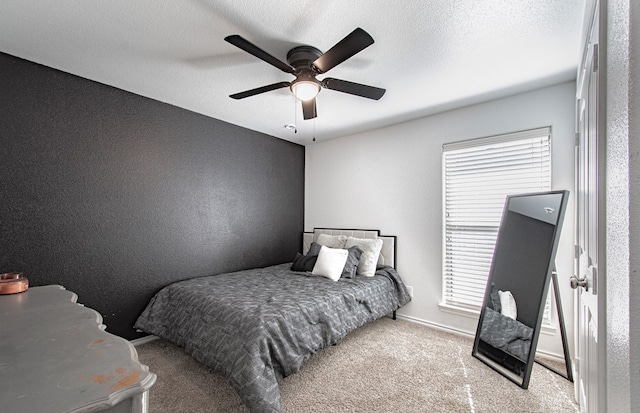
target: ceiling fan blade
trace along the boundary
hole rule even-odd
[[[291,66],[268,53],[242,37],[238,35],[231,35],[224,38],[224,40],[243,50],[264,61],[287,73],[293,74],[294,70]]]
[[[315,97],[311,99],[307,100],[302,100],[303,117],[305,120],[312,119],[317,117],[316,101]]]
[[[230,95],[231,98],[236,99],[241,99],[259,94],[278,89],[290,86],[290,82],[279,82],[273,84],[264,86]]]
[[[317,59],[313,62],[313,66],[321,73],[325,73],[332,68],[374,43],[373,39],[367,32],[360,28],[357,28]]]
[[[333,78],[326,78],[321,82],[322,86],[328,89],[359,96],[371,99],[378,100],[385,94],[386,90],[381,88],[366,85],[347,81]]]

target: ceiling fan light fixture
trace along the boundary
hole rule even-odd
[[[299,80],[291,83],[290,88],[292,92],[297,99],[304,100],[308,100],[312,99],[316,97],[320,90],[320,86],[319,82],[311,80]]]

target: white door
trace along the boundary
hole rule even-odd
[[[599,108],[598,83],[598,36],[599,6],[597,1],[584,53],[578,81],[578,134],[576,152],[576,235],[576,256],[574,268],[575,272],[571,280],[572,287],[576,289],[576,359],[574,364],[576,369],[576,396],[582,412],[593,413],[598,412],[598,303],[598,252],[603,246],[599,244],[599,226],[601,209],[598,202],[600,192],[599,171],[603,166],[600,161],[602,153],[598,125]]]

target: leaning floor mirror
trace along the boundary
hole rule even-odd
[[[475,357],[523,388],[528,388],[545,307],[546,297],[555,267],[554,262],[569,193],[568,191],[552,191],[541,193],[511,195],[507,196],[499,229],[472,352]]]

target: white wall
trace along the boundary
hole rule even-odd
[[[606,258],[604,268],[600,273],[600,280],[604,279],[604,288],[600,290],[598,303],[599,319],[599,342],[604,344],[604,357],[599,357],[598,374],[600,391],[598,396],[600,410],[610,412],[638,412],[640,399],[640,279],[640,101],[638,92],[640,83],[640,6],[636,0],[608,0],[600,2],[600,13],[606,17],[606,34],[600,45],[604,58],[600,75],[605,82],[605,97],[599,98],[606,103],[605,134],[606,143],[605,158],[606,172],[601,176],[606,182],[606,205],[605,240]]]
[[[569,189],[571,193],[556,262],[558,268],[564,309],[570,341],[573,342],[573,294],[567,285],[573,266],[574,116],[575,81],[422,118],[368,132],[306,146],[305,217],[305,231],[311,231],[315,227],[335,227],[369,229],[380,229],[382,233],[397,236],[397,268],[406,284],[414,287],[414,300],[398,313],[420,321],[474,334],[477,326],[477,318],[446,312],[440,309],[442,285],[442,183],[441,156],[442,144],[451,142],[548,126],[552,126],[552,149],[553,189]],[[540,337],[539,350],[558,355],[562,354],[559,334],[552,336],[545,334]]]

